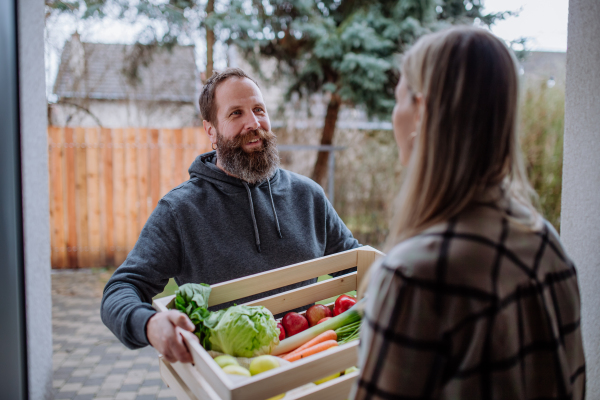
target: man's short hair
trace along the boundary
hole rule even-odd
[[[215,93],[218,86],[226,80],[232,77],[243,78],[247,78],[254,82],[258,87],[258,83],[254,79],[249,76],[240,68],[228,68],[221,72],[215,71],[211,77],[206,82],[199,97],[199,107],[203,119],[215,126],[217,125],[217,108],[215,100]]]

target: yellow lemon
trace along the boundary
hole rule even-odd
[[[250,364],[249,368],[250,372],[253,376],[267,371],[279,367],[280,365],[277,357],[269,355],[261,355],[263,356],[256,357]]]
[[[344,374],[348,374],[359,370],[356,366],[353,366],[349,368],[344,371]]]
[[[321,379],[314,382],[314,383],[318,385],[326,382],[336,378],[340,376],[342,374],[339,372],[337,373],[332,375]]]
[[[234,375],[238,375],[250,377],[251,375],[249,371],[245,368],[242,367],[238,365],[230,365],[226,366],[222,369],[225,373]]]
[[[282,393],[282,394],[272,397],[266,400],[277,400],[282,399],[285,395],[285,393]]]
[[[214,359],[215,362],[222,368],[223,368],[229,365],[239,365],[239,364],[236,358],[232,356],[228,355],[223,355],[215,358]]]

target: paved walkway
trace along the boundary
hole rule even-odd
[[[110,274],[100,271],[76,270],[74,271],[53,271],[52,278],[53,370],[53,383],[54,399],[72,399],[77,400],[108,399],[126,400],[175,399],[173,392],[162,382],[159,371],[157,353],[153,348],[149,347],[137,350],[130,350],[123,346],[102,323],[99,314],[102,287]]]

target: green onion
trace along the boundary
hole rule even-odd
[[[283,340],[279,344],[271,353],[273,355],[280,355],[294,350],[320,334],[328,330],[334,330],[360,321],[361,317],[358,311],[358,306],[363,302],[364,298],[346,311],[326,321],[316,325],[297,334]]]

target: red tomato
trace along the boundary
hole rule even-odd
[[[334,316],[336,316],[344,312],[350,308],[355,304],[356,304],[356,299],[353,297],[346,295],[340,295],[336,300],[334,306]]]

